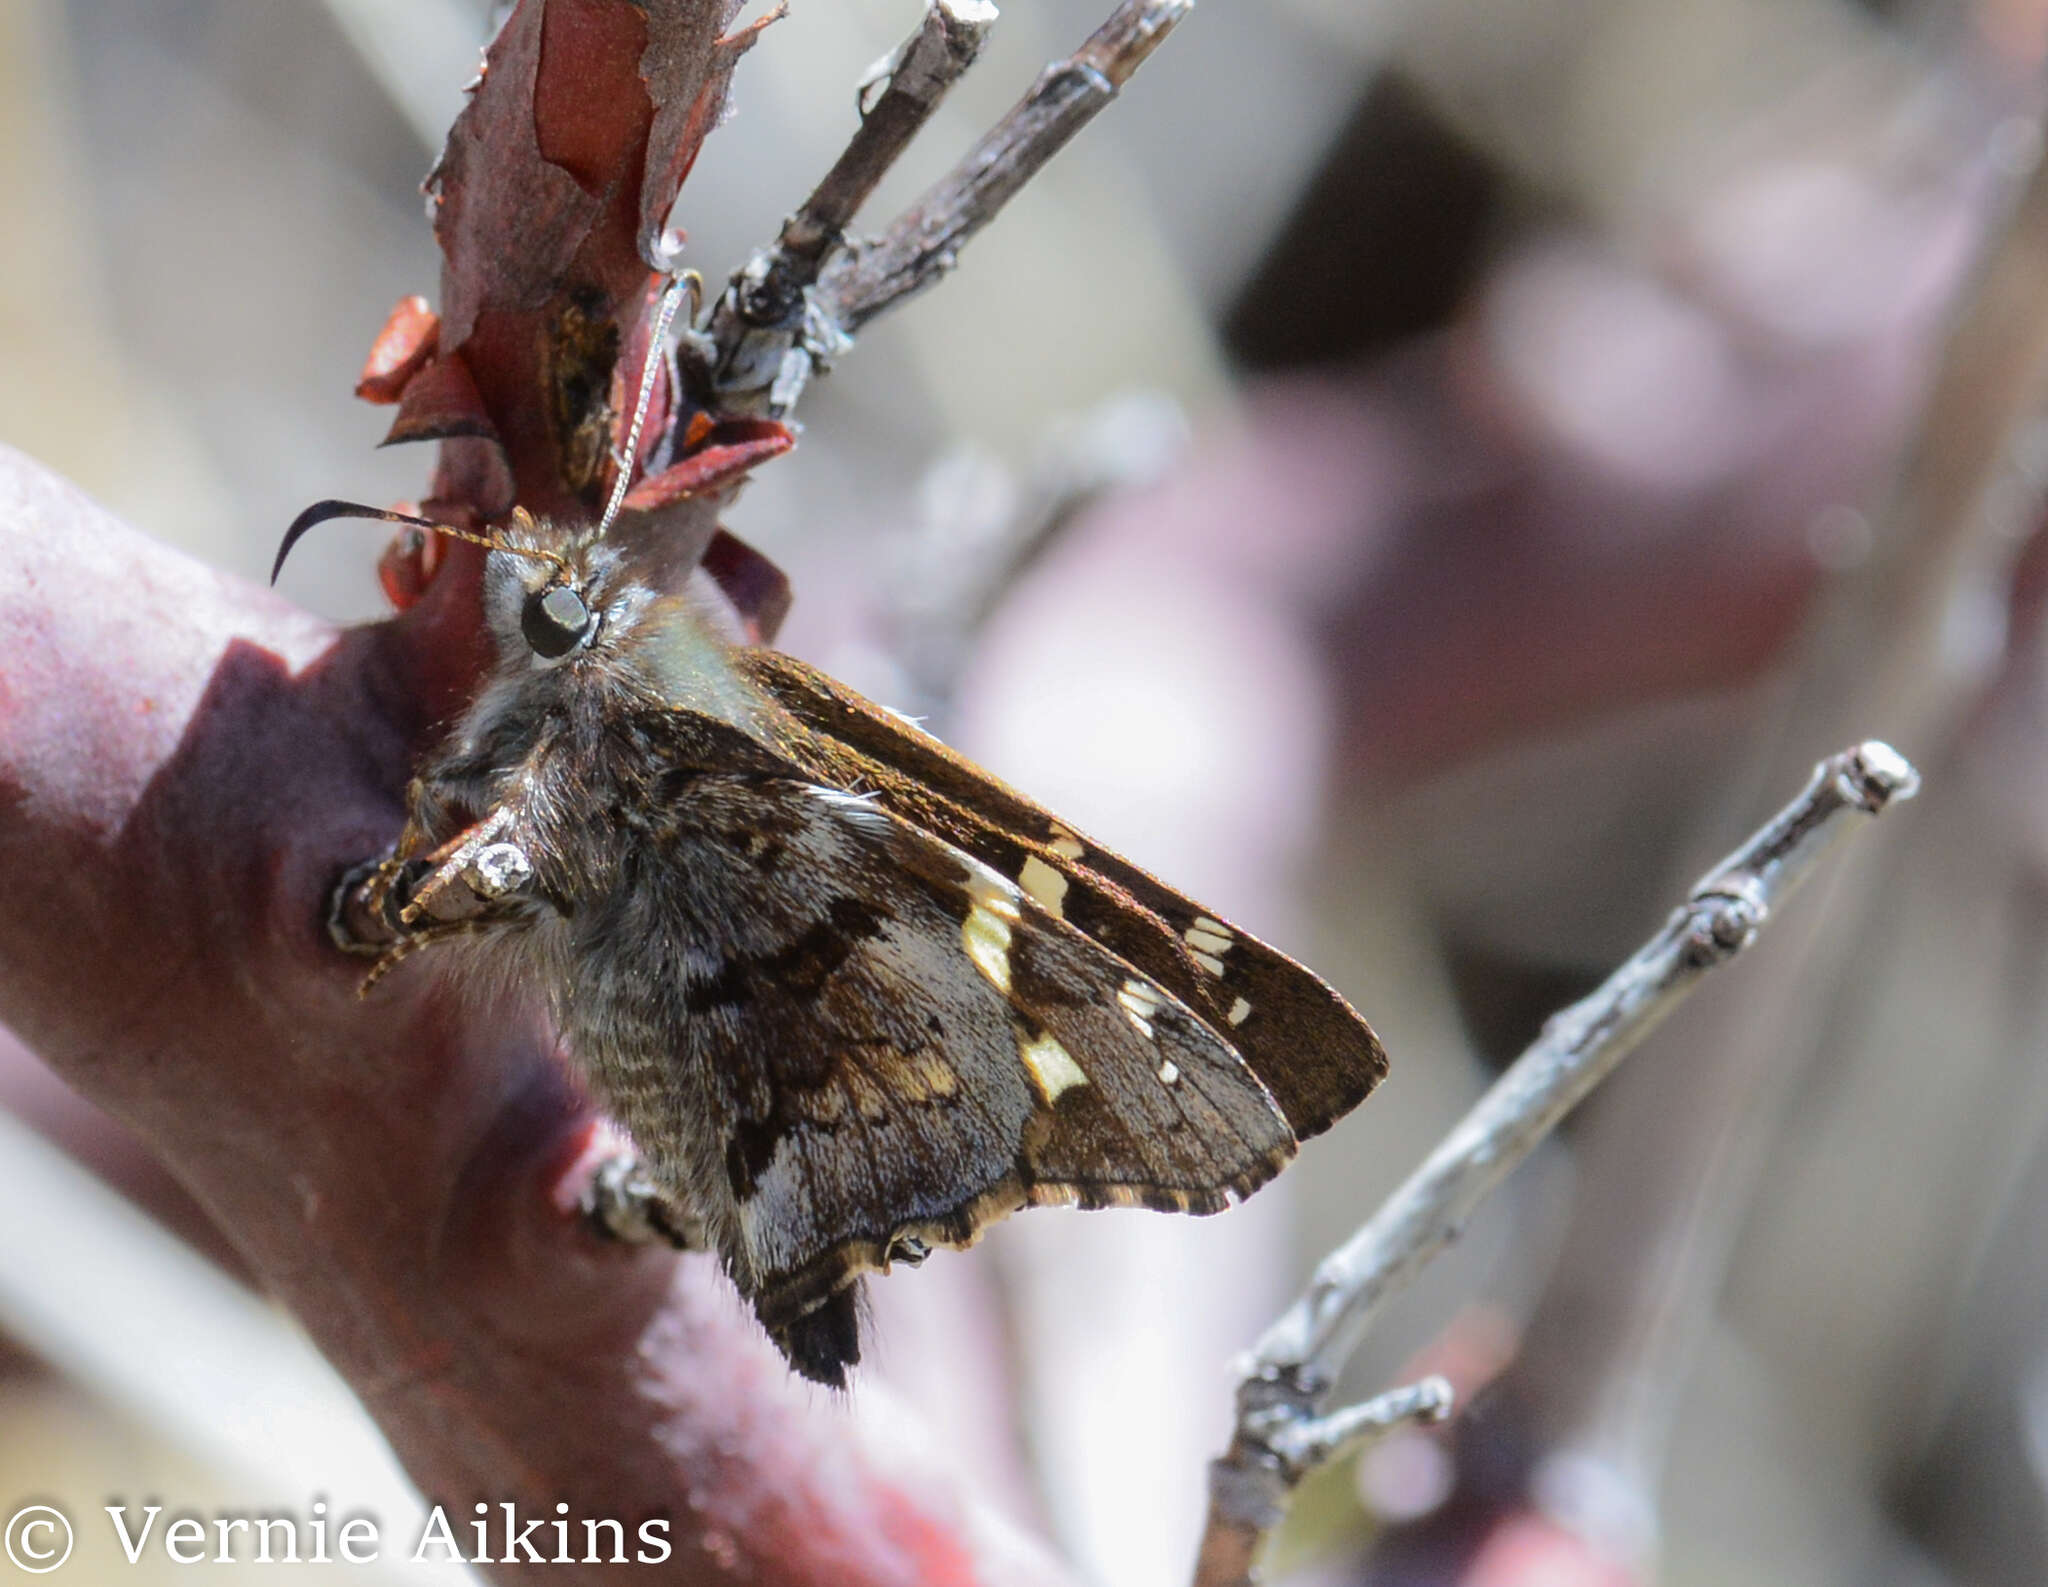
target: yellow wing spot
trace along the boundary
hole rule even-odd
[[[1158,1077],[1163,1084],[1171,1086],[1177,1082],[1180,1074],[1179,1068],[1171,1059],[1163,1061],[1158,1071]]]
[[[1053,852],[1069,860],[1077,861],[1083,858],[1086,852],[1085,847],[1075,835],[1063,828],[1054,826],[1049,846]]]
[[[1018,881],[1024,892],[1056,918],[1064,918],[1063,901],[1069,885],[1068,880],[1036,855],[1030,855],[1024,861],[1019,872]]]
[[[1133,1025],[1148,1039],[1154,1039],[1152,1020],[1162,1005],[1162,1000],[1156,989],[1137,979],[1126,979],[1119,990],[1116,998]]]
[[[1240,1026],[1252,1011],[1252,1004],[1240,995],[1235,1001],[1227,1016],[1228,1022],[1232,1027]]]
[[[888,1119],[891,1110],[890,1097],[873,1079],[856,1066],[848,1066],[843,1071],[843,1084],[848,1100],[863,1121],[872,1124],[884,1122]]]
[[[1087,1077],[1064,1047],[1048,1033],[1029,1039],[1020,1031],[1017,1035],[1020,1055],[1038,1090],[1047,1104],[1052,1104],[1068,1090],[1088,1084]]]
[[[954,1070],[939,1056],[928,1051],[921,1051],[901,1059],[901,1085],[903,1094],[909,1099],[920,1102],[930,1102],[950,1098],[958,1092],[958,1078]]]
[[[987,878],[978,874],[970,876],[967,886],[970,908],[961,928],[964,949],[981,974],[1006,997],[1011,989],[1010,949],[1012,941],[1011,925],[1020,917],[1014,899]]]
[[[995,873],[981,866],[976,862],[966,881],[966,890],[971,901],[975,906],[988,911],[1009,922],[1016,922],[1020,917],[1017,901],[1018,889]]]

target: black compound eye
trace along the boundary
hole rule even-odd
[[[579,593],[569,586],[557,584],[529,595],[522,610],[521,625],[523,635],[532,650],[543,659],[556,659],[566,655],[587,639],[593,626],[593,616]]]

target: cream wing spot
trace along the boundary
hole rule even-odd
[[[970,909],[962,924],[962,941],[966,953],[986,980],[1007,997],[1011,989],[1010,949],[1012,941],[1012,924],[1020,918],[1015,901],[989,878],[973,873],[966,883]]]
[[[1063,828],[1054,827],[1049,845],[1053,853],[1071,861],[1078,861],[1084,857],[1086,852],[1085,847],[1075,835]]]
[[[1018,881],[1024,892],[1056,918],[1064,919],[1063,904],[1069,885],[1068,880],[1036,855],[1026,857],[1020,869]]]
[[[1118,1002],[1133,1025],[1148,1039],[1154,1039],[1153,1019],[1161,1008],[1163,1000],[1157,989],[1137,979],[1125,979],[1117,994]]]
[[[1242,1024],[1252,1011],[1252,1006],[1248,1000],[1240,996],[1234,1002],[1227,1016],[1228,1022],[1233,1028]]]
[[[1171,1059],[1163,1061],[1158,1071],[1158,1077],[1163,1084],[1170,1086],[1178,1082],[1180,1071],[1178,1067]]]
[[[1206,915],[1200,915],[1183,933],[1183,939],[1196,963],[1209,975],[1220,978],[1225,972],[1223,957],[1235,946],[1236,938],[1230,928]]]
[[[1038,1091],[1049,1106],[1068,1090],[1087,1085],[1087,1077],[1063,1045],[1048,1033],[1029,1038],[1021,1029],[1018,1034],[1019,1053]]]

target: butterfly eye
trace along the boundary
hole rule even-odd
[[[594,629],[592,614],[579,593],[568,585],[556,584],[528,596],[522,611],[521,622],[522,634],[535,654],[545,659],[558,659],[587,641]]]

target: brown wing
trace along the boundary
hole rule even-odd
[[[624,1076],[617,1100],[636,1136],[664,1134],[648,1107],[671,1108],[670,1133],[708,1135],[730,1205],[711,1209],[730,1268],[772,1331],[785,1328],[914,1242],[966,1246],[989,1220],[1026,1204],[1130,1205],[1200,1213],[1218,1210],[1264,1184],[1294,1152],[1295,1141],[1272,1097],[1226,1041],[1164,990],[972,857],[871,802],[791,780],[703,775],[679,789],[673,825],[659,845],[674,939],[694,943],[668,963],[639,966],[624,979],[675,1003],[644,1023],[667,1031],[666,1085],[641,1089]]]
[[[1048,910],[1150,978],[1228,1039],[1273,1095],[1300,1140],[1318,1134],[1360,1102],[1386,1074],[1385,1052],[1365,1020],[1328,985],[1296,962],[1225,922],[1114,853],[1102,848],[918,728],[805,664],[776,651],[737,652],[734,662],[788,715],[787,739],[776,748],[817,781],[869,790],[882,806],[950,842],[1019,884]]]

